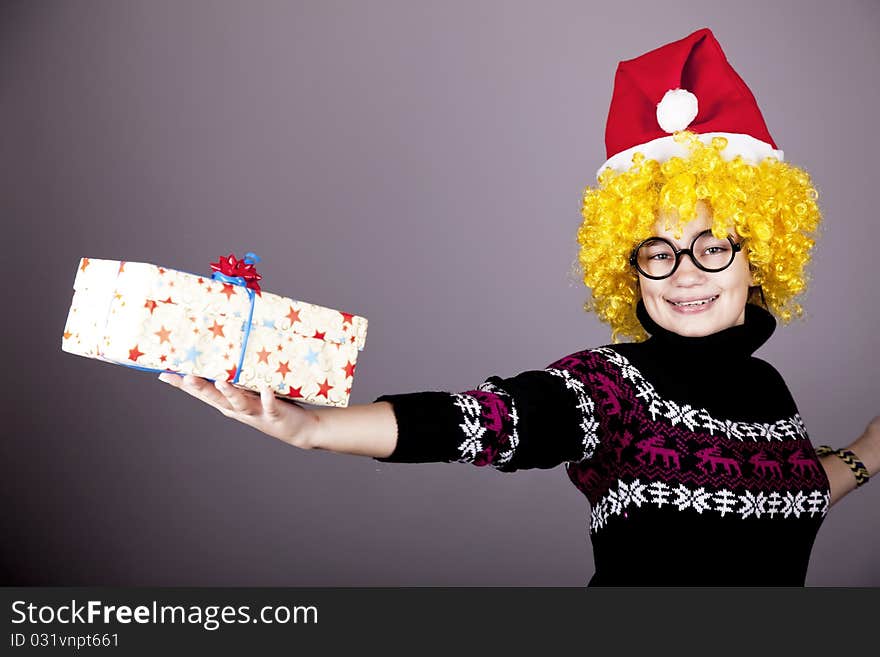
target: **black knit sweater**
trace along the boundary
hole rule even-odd
[[[571,354],[539,370],[527,371],[506,379],[492,375],[475,389],[459,393],[432,391],[380,396],[375,401],[391,401],[399,428],[395,453],[376,460],[395,462],[466,462],[507,472],[564,465],[569,478],[591,503],[590,530],[596,570],[589,585],[803,585],[814,540],[830,504],[830,488],[789,390],[777,370],[751,354],[773,334],[777,323],[768,311],[754,305],[746,306],[745,323],[704,337],[682,337],[655,324],[640,301],[636,315],[651,337],[644,342],[608,345]]]

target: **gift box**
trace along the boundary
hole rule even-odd
[[[213,274],[201,276],[148,263],[82,258],[76,272],[73,297],[62,340],[62,351],[150,372],[188,373],[212,380],[223,379],[238,387],[258,391],[267,385],[280,397],[314,405],[347,407],[358,354],[364,348],[368,322],[364,317],[261,291],[255,265],[260,259],[249,252],[242,261],[231,255],[211,264]]]

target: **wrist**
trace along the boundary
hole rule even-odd
[[[301,449],[315,449],[319,442],[320,420],[318,413],[314,410],[307,409],[308,413],[301,428],[290,441],[290,443]]]
[[[338,451],[335,442],[334,434],[338,434],[340,430],[338,425],[339,413],[347,408],[327,407],[311,409],[308,424],[304,431],[305,448],[332,451]]]
[[[853,444],[848,447],[859,459],[865,466],[871,476],[874,476],[880,469],[880,435],[876,432],[866,432],[859,437]]]
[[[821,445],[815,449],[817,455],[826,466],[826,470],[829,467],[839,470],[845,465],[844,470],[848,469],[854,480],[852,480],[856,488],[860,487],[869,481],[871,474],[865,465],[861,460],[860,456],[851,449],[852,445],[846,448],[835,448],[825,445]],[[847,493],[852,487],[847,487]]]

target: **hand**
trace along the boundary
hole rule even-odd
[[[190,375],[182,376],[171,373],[163,373],[158,376],[160,380],[180,389],[215,408],[224,416],[237,420],[281,441],[300,448],[307,449],[311,447],[311,438],[317,419],[315,414],[292,401],[278,400],[270,388],[264,388],[259,394],[246,390],[239,389],[227,382],[218,380],[213,384],[206,379]]]
[[[868,470],[871,476],[873,476],[880,472],[880,416],[875,416],[867,425],[863,434],[849,447],[857,456],[862,462]]]

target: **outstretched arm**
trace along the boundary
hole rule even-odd
[[[868,425],[864,433],[846,448],[854,453],[865,466],[872,477],[880,470],[880,416],[876,416]],[[856,488],[856,481],[852,470],[837,455],[825,455],[819,459],[828,477],[831,490],[831,498],[830,505],[834,504]]]
[[[309,409],[289,400],[277,399],[269,388],[256,393],[219,381],[213,384],[203,378],[162,373],[158,378],[205,402],[225,415],[295,447],[366,456],[389,462],[468,462],[478,466],[490,465],[505,472],[528,468],[549,468],[567,461],[580,461],[591,456],[598,443],[596,408],[583,381],[565,369],[550,366],[544,369],[524,372],[510,378],[490,377],[477,388],[459,393],[430,391],[381,396],[370,404]]]

